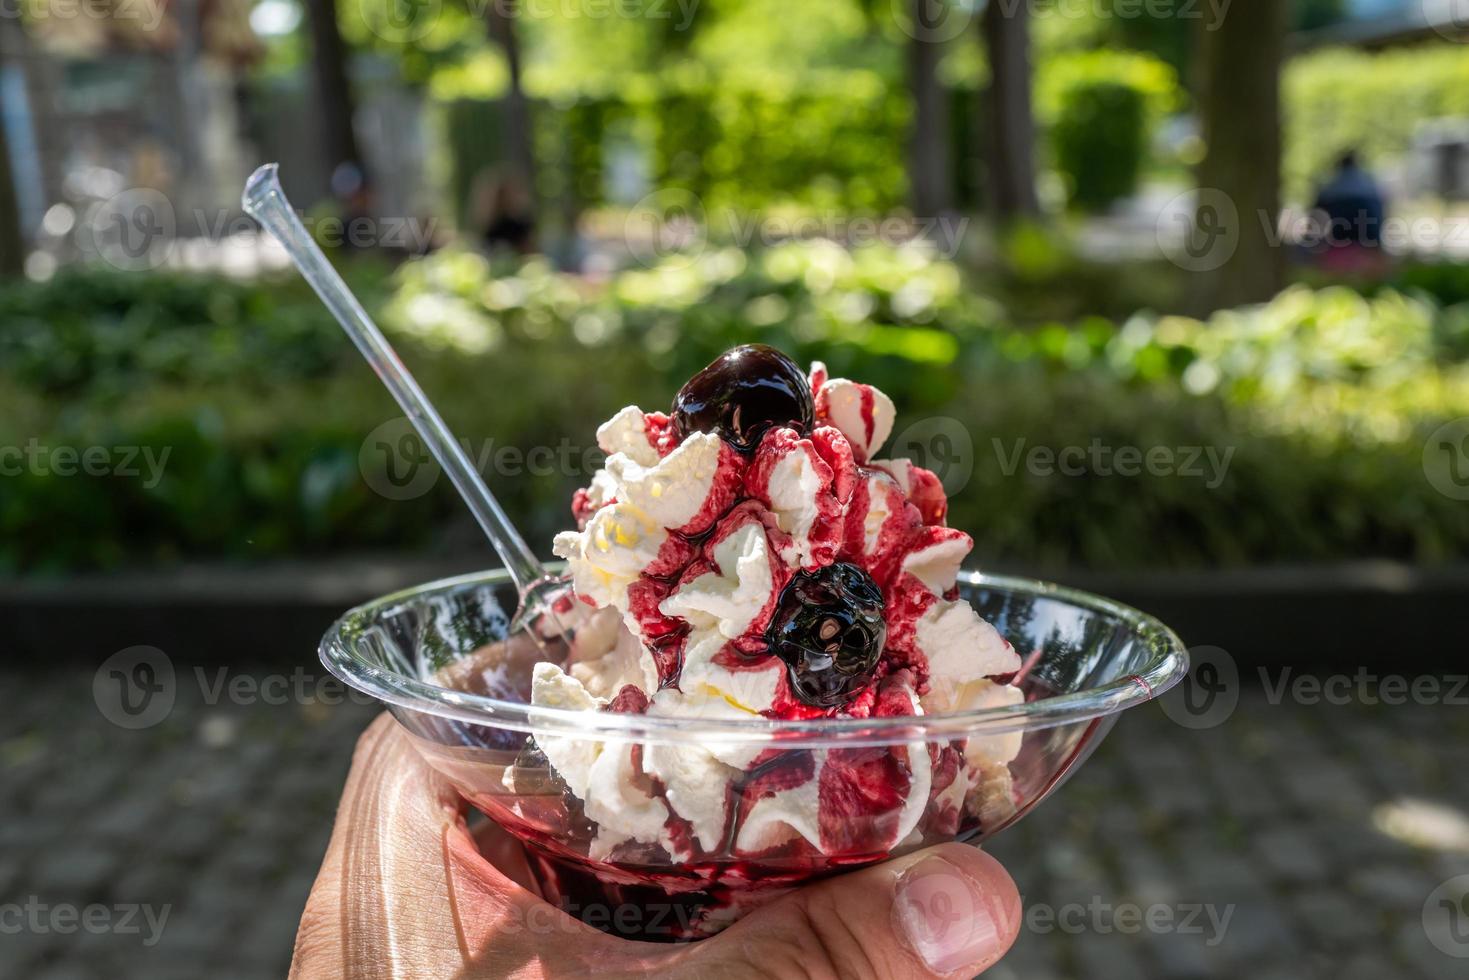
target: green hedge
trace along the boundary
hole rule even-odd
[[[919,421],[949,434],[973,473],[952,498],[953,523],[974,533],[980,558],[1090,565],[1174,565],[1383,556],[1430,561],[1462,555],[1469,544],[1469,510],[1432,489],[1422,470],[1422,445],[1438,424],[1469,414],[1464,312],[1387,290],[1369,299],[1347,289],[1292,289],[1261,310],[1221,313],[1210,322],[1140,316],[1119,325],[1099,319],[1027,329],[1008,326],[999,306],[968,289],[955,266],[921,250],[803,243],[750,253],[721,247],[622,274],[601,287],[555,273],[539,261],[495,271],[476,255],[449,251],[405,265],[389,280],[376,269],[353,275],[427,389],[474,449],[570,445],[576,466],[543,475],[491,476],[509,509],[543,547],[561,525],[596,424],[626,403],[666,406],[680,382],[730,344],[758,339],[883,387],[900,406],[900,431]],[[145,447],[170,453],[160,480],[31,472],[0,479],[0,567],[41,571],[197,557],[330,554],[372,548],[477,548],[477,533],[444,481],[419,499],[390,501],[372,491],[380,463],[362,447],[369,432],[399,413],[309,294],[292,280],[251,285],[159,275],[75,272],[48,284],[0,287],[0,446]],[[1121,476],[1091,471],[1074,476],[1008,464],[1017,453],[1092,445],[1212,449],[1231,460],[1223,473]]]
[[[676,188],[696,194],[707,209],[755,210],[780,204],[858,213],[887,213],[907,200],[904,156],[910,112],[905,92],[886,85],[874,73],[853,70],[791,88],[775,84],[759,87],[695,81],[666,81],[655,87],[631,85],[617,97],[585,96],[567,103],[541,103],[536,114],[538,155],[549,163],[539,169],[540,192],[550,200],[568,194],[581,206],[604,204],[603,150],[610,140],[627,138],[651,149],[648,177],[654,187]],[[496,161],[497,105],[492,101],[460,100],[445,107],[445,132],[449,140],[451,196],[462,209],[474,173]]]
[[[1059,170],[1067,177],[1070,204],[1085,210],[1100,210],[1131,194],[1136,188],[1146,150],[1147,130],[1144,100],[1138,91],[1125,85],[1109,82],[1098,82],[1075,88],[1051,133]]]
[[[1055,165],[1066,182],[1071,205],[1087,210],[1099,210],[1134,192],[1150,150],[1151,137],[1158,121],[1181,106],[1183,96],[1174,70],[1156,56],[1130,51],[1094,50],[1060,53],[1048,59],[1036,76],[1036,113],[1044,129],[1049,132],[1049,144]]]
[[[1420,47],[1369,53],[1350,49],[1329,49],[1296,57],[1288,63],[1282,80],[1285,142],[1284,171],[1287,193],[1292,199],[1309,200],[1316,184],[1329,174],[1337,158],[1347,149],[1361,149],[1370,165],[1392,162],[1408,153],[1417,128],[1426,120],[1469,116],[1469,46],[1448,44],[1431,44]]]

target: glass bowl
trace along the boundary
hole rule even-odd
[[[522,841],[544,898],[590,924],[630,939],[676,940],[711,935],[756,905],[804,882],[945,841],[979,842],[1015,823],[1062,784],[1095,749],[1122,710],[1161,695],[1187,673],[1188,657],[1178,637],[1154,618],[1104,598],[1042,582],[965,571],[959,578],[960,593],[1016,648],[1025,664],[1015,681],[1025,698],[1017,704],[960,713],[857,719],[680,718],[530,705],[531,670],[544,655],[528,635],[508,633],[517,595],[505,572],[497,570],[430,583],[369,602],[347,613],[322,640],[321,658],[342,681],[385,702],[430,764],[447,778],[471,804]],[[698,790],[697,779],[664,786],[642,774],[641,760],[647,753],[674,753],[727,776]],[[627,776],[590,786],[584,800],[565,791],[557,767],[612,752],[606,770]],[[652,812],[652,831],[628,836],[629,813]]]

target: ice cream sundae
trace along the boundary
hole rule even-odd
[[[872,386],[831,376],[819,362],[806,374],[779,350],[752,344],[729,351],[684,385],[667,414],[626,407],[599,428],[596,438],[609,459],[572,503],[578,529],[556,536],[554,552],[566,560],[582,618],[569,659],[535,666],[530,699],[540,706],[698,718],[861,718],[963,711],[1019,703],[1022,691],[1008,682],[1022,666],[1016,652],[957,594],[956,576],[973,543],[967,533],[945,526],[947,499],[936,475],[906,459],[880,457],[896,415],[890,398]],[[1019,752],[1019,733],[955,741],[792,752],[734,744],[643,744],[545,735],[530,739],[504,778],[507,788],[523,789],[532,775],[549,773],[562,802],[586,822],[588,858],[596,862],[677,865],[697,878],[705,855],[724,854],[725,863],[701,873],[708,879],[741,872],[726,860],[731,853],[763,868],[818,870],[878,859],[896,850],[1004,821],[1013,811],[1008,764]]]

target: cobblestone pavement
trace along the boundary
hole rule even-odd
[[[1469,936],[1469,917],[1433,894],[1441,882],[1469,872],[1469,715],[1462,707],[1276,706],[1258,689],[1246,692],[1229,722],[1207,731],[1184,730],[1153,704],[1128,714],[1085,768],[1049,802],[991,846],[1015,874],[1025,898],[1028,920],[1014,952],[990,974],[1001,980],[1061,978],[1232,977],[1351,980],[1469,976]],[[94,702],[92,673],[0,674],[6,705],[0,726],[0,977],[278,977],[285,973],[298,917],[322,852],[355,736],[376,711],[363,704],[232,703],[228,693],[208,704],[217,675],[180,668],[177,701],[165,719],[143,730],[125,730],[104,719]],[[65,931],[54,911],[68,906],[83,915],[90,904],[104,906],[112,927]],[[142,905],[155,916],[123,919],[125,905]]]

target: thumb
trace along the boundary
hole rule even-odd
[[[926,978],[976,974],[995,964],[1014,942],[1021,922],[1021,900],[1012,879],[996,860],[971,845],[945,844],[803,888],[759,909],[714,938],[692,947],[684,964],[689,976],[743,976],[860,978]]]

